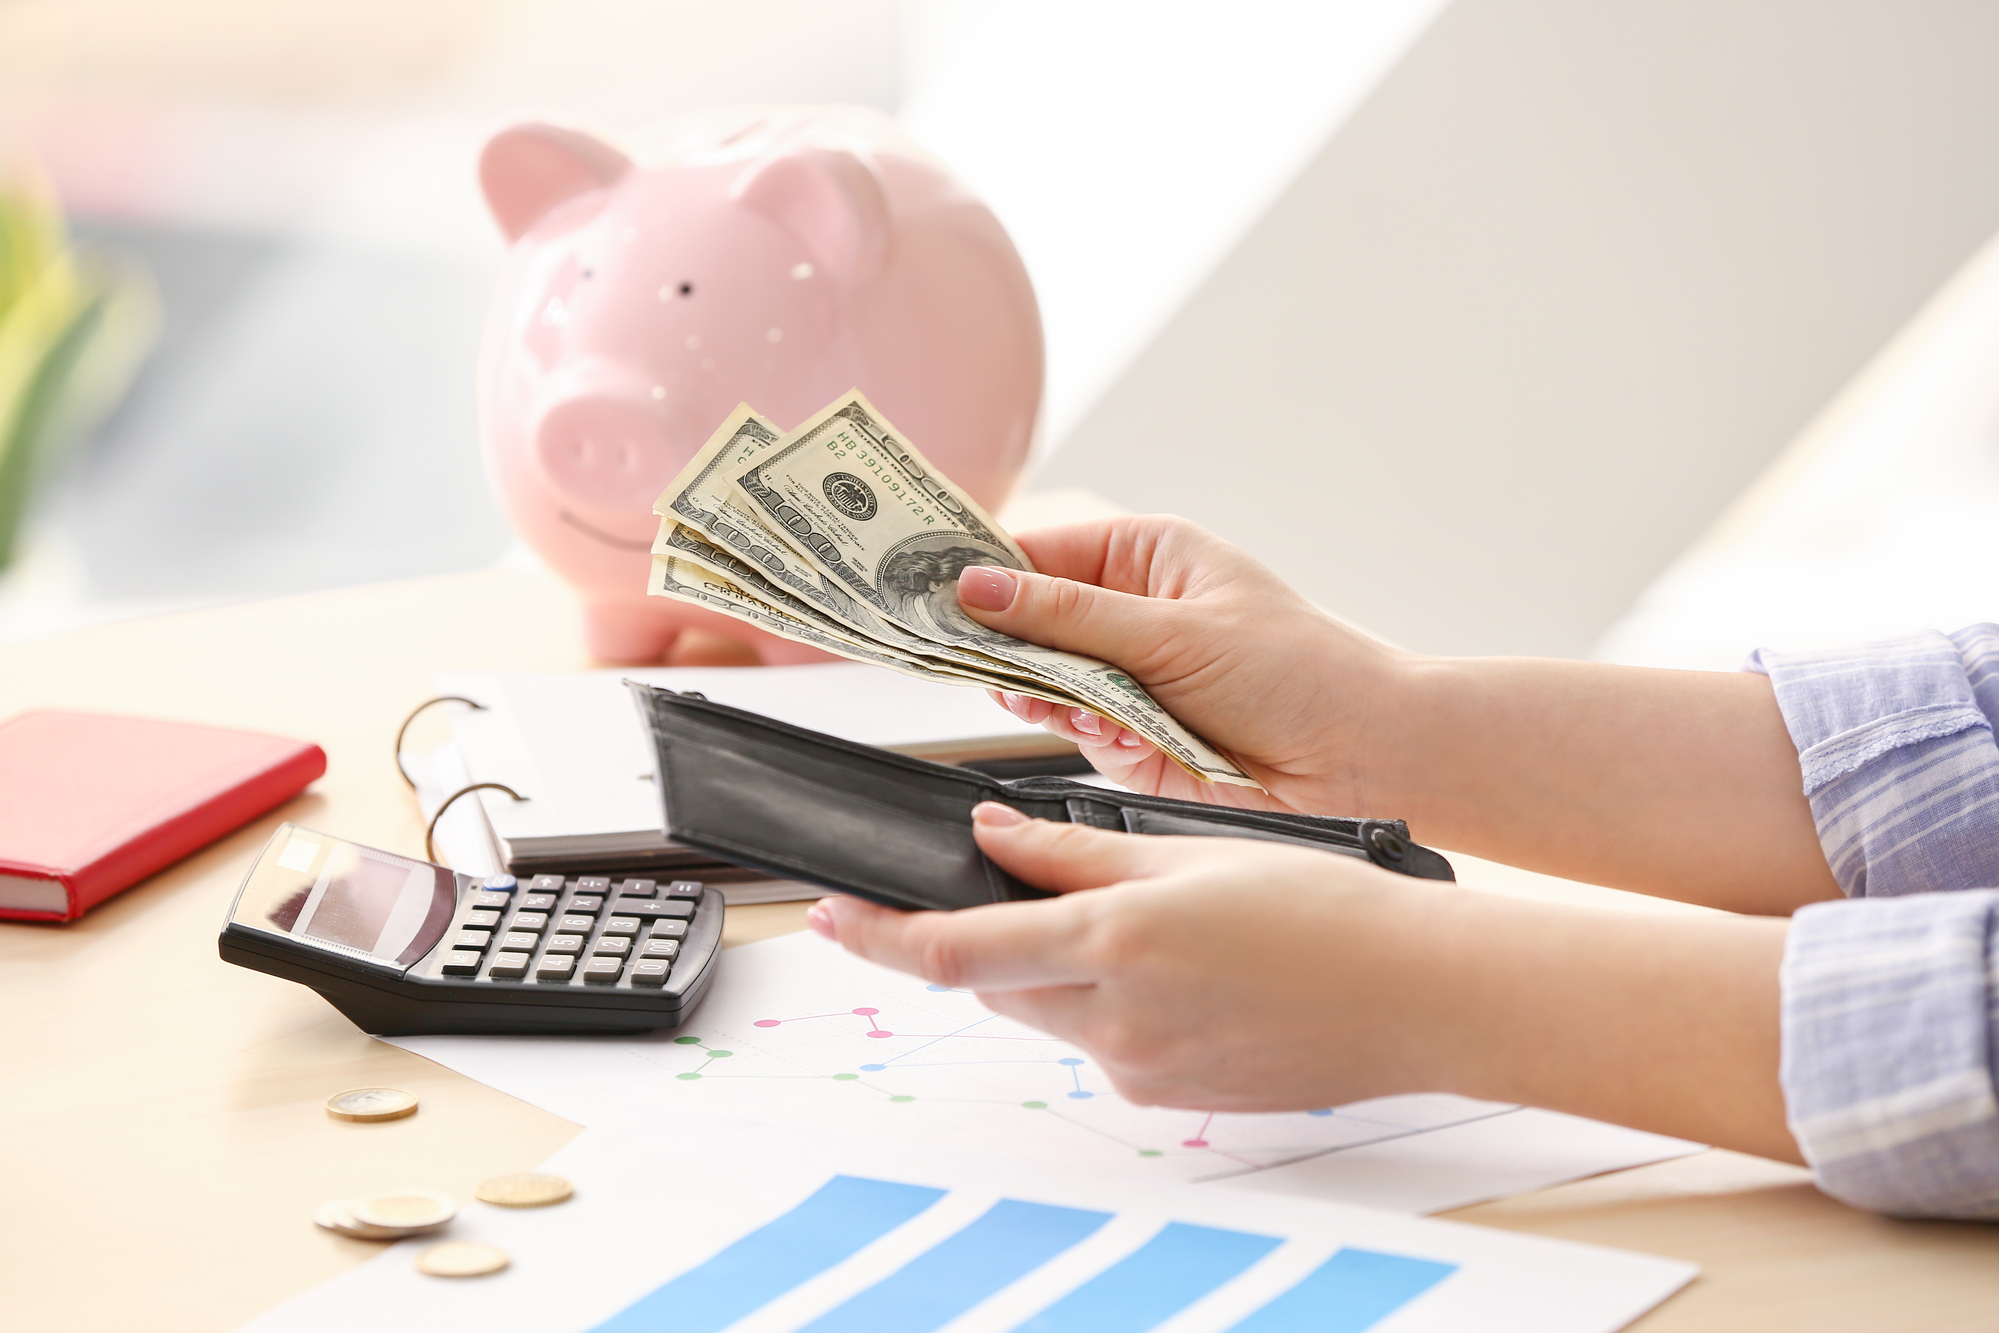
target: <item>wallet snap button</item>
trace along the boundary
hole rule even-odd
[[[1377,827],[1369,831],[1369,841],[1374,849],[1390,860],[1399,861],[1403,859],[1407,850],[1405,842],[1392,831],[1384,827]]]

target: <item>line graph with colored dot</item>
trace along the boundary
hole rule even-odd
[[[934,984],[922,987],[930,995],[962,996],[971,1011],[964,1022],[937,1024],[937,1014],[903,1010],[901,1019],[885,1019],[882,1004],[752,1019],[747,1026],[761,1037],[808,1031],[818,1034],[810,1045],[815,1054],[848,1049],[847,1042],[892,1043],[893,1047],[841,1068],[782,1069],[729,1065],[738,1052],[705,1036],[682,1034],[672,1043],[699,1051],[699,1063],[672,1075],[676,1082],[775,1081],[842,1085],[881,1104],[965,1107],[1011,1107],[1036,1113],[1144,1159],[1196,1156],[1216,1161],[1224,1174],[1258,1170],[1350,1143],[1380,1142],[1428,1128],[1318,1108],[1293,1116],[1223,1117],[1224,1132],[1216,1132],[1217,1114],[1146,1110],[1158,1132],[1141,1137],[1125,1126],[1078,1114],[1086,1104],[1105,1099],[1130,1111],[1088,1060],[1058,1039],[1023,1028],[979,1007],[969,994]],[[895,1075],[967,1070],[987,1080],[1003,1069],[1007,1083],[1038,1083],[1036,1095],[1012,1098],[981,1095],[991,1084],[915,1092],[895,1085]],[[1241,1121],[1326,1121],[1339,1115],[1343,1120],[1335,1144],[1296,1141],[1241,1143]],[[1177,1117],[1188,1127],[1174,1135],[1164,1122]]]

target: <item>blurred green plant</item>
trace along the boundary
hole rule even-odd
[[[153,342],[158,326],[158,297],[150,277],[135,260],[121,254],[80,251],[70,246],[61,209],[49,183],[25,151],[17,148],[0,160],[0,571],[14,560],[33,496],[64,445],[115,406]]]

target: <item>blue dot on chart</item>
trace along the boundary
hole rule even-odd
[[[1327,1117],[1333,1115],[1334,1111],[1330,1108],[1322,1108],[1308,1111],[1306,1114],[1317,1117]]]
[[[1065,1094],[1072,1099],[1088,1099],[1094,1096],[1092,1092],[1084,1090],[1078,1090]]]
[[[1067,1066],[1077,1066],[1086,1062],[1083,1059],[1075,1057],[1066,1057],[1058,1059],[1057,1063]]]
[[[880,1072],[885,1069],[885,1065],[876,1063],[860,1065],[860,1069],[865,1072]]]
[[[949,992],[952,988],[946,986],[934,984],[928,984],[925,989],[932,992]]]

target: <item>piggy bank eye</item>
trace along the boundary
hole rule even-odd
[[[682,282],[678,288],[679,294],[684,297],[692,295],[694,289],[691,282]]]

